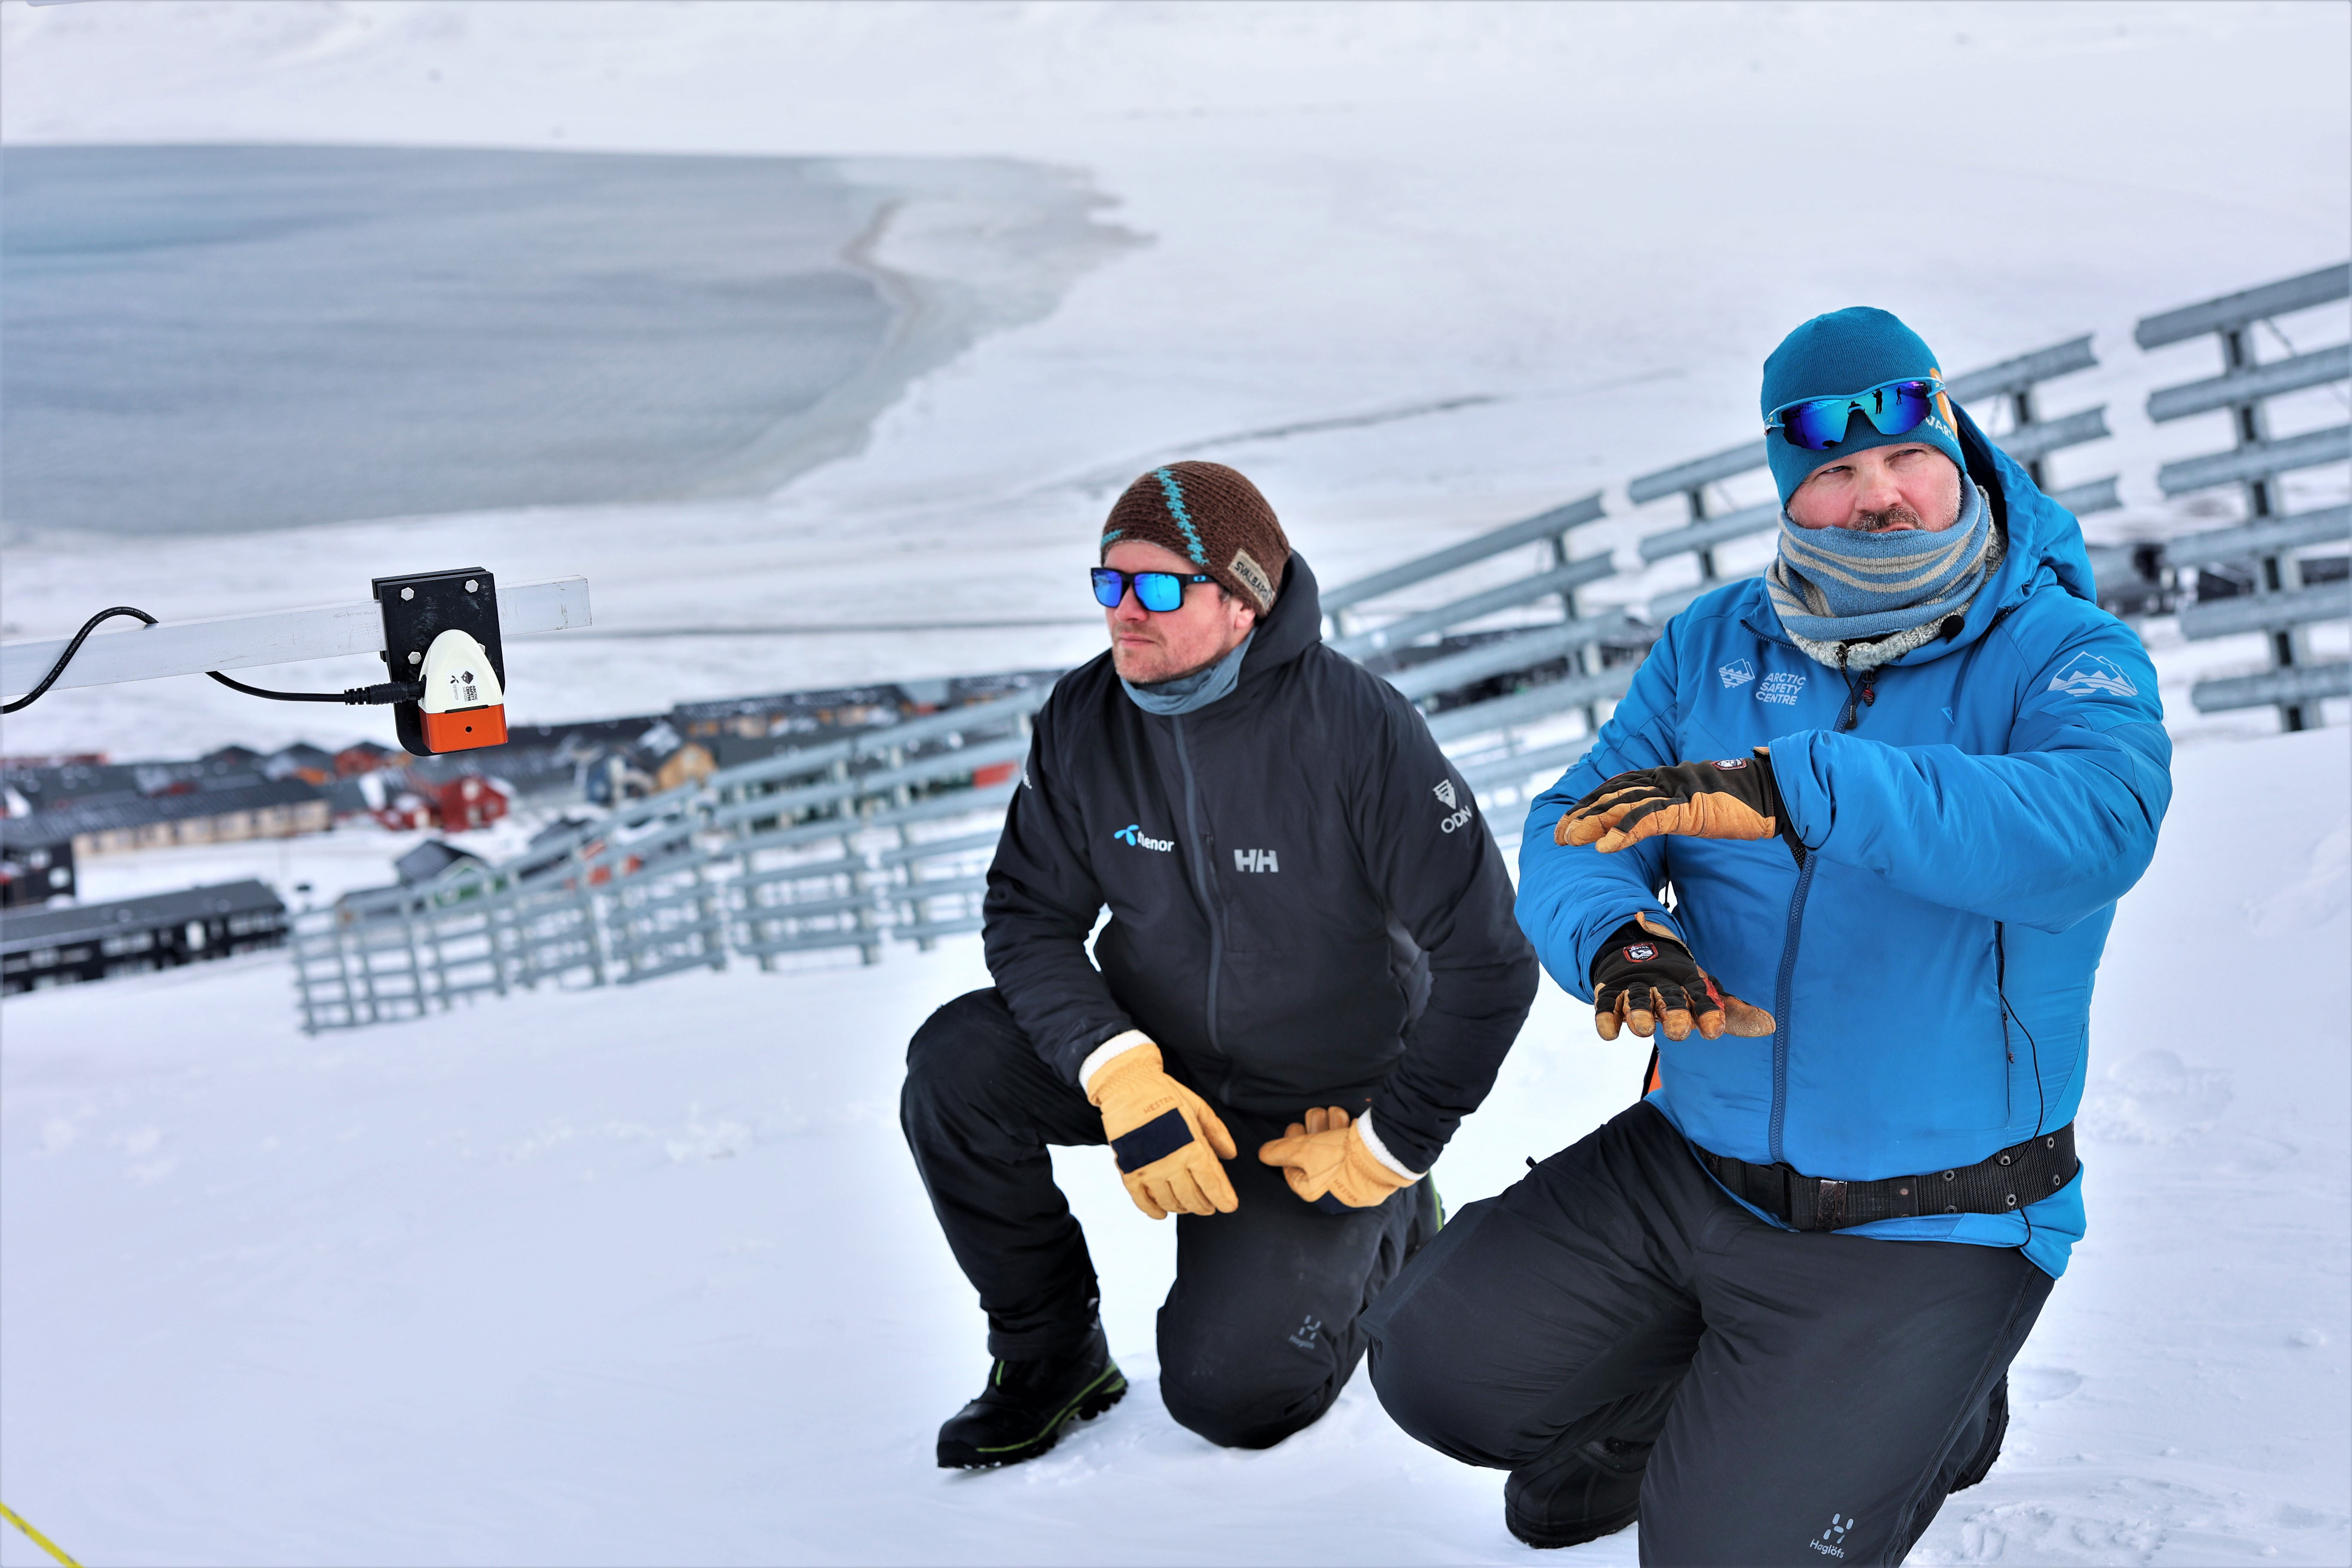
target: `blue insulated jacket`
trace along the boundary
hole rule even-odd
[[[1786,1163],[1807,1175],[1868,1181],[1968,1164],[2074,1119],[2084,1088],[2087,1007],[2115,902],[2146,870],[2169,797],[2169,748],[2151,664],[2135,634],[2098,607],[2078,524],[1962,416],[1963,449],[2006,530],[2006,552],[1956,634],[1881,666],[1870,685],[1810,659],[1786,637],[1758,578],[1713,591],[1671,620],[1591,752],[1532,805],[1523,841],[1517,917],[1554,979],[1587,1001],[1598,947],[1637,911],[1668,921],[1722,986],[1775,1016],[1772,1037],[1659,1040],[1662,1084],[1649,1098],[1697,1146],[1748,1162]],[[1685,761],[1740,758],[1766,743],[1786,807],[1808,851],[1801,868],[1785,844],[1657,837],[1613,855],[1553,844],[1556,819],[1612,774]],[[2057,1276],[2084,1224],[2079,1180],[2016,1214],[1926,1216],[1870,1223],[1852,1234],[2017,1247]]]

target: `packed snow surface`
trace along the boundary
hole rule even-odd
[[[1108,1332],[1134,1391],[1041,1461],[983,1475],[934,1469],[932,1435],[986,1373],[982,1319],[934,1225],[894,1121],[904,1041],[931,1006],[987,980],[974,938],[877,966],[695,974],[634,989],[524,996],[347,1035],[300,1036],[279,954],[8,999],[0,1021],[0,1455],[7,1500],[84,1561],[113,1563],[1387,1563],[1522,1560],[1500,1521],[1500,1475],[1458,1466],[1403,1436],[1359,1376],[1323,1422],[1263,1454],[1219,1451],[1172,1424],[1153,1385],[1153,1312],[1172,1268],[1172,1229],[1133,1210],[1102,1150],[1067,1151],[1056,1163],[1103,1272]],[[1949,1502],[1913,1561],[2182,1564],[2352,1562],[2347,1404],[2352,912],[2352,763],[2337,731],[2189,752],[2152,871],[2123,902],[2096,987],[2090,1087],[2080,1119],[2091,1229],[2017,1364],[2007,1454],[1986,1483]],[[1644,1048],[1597,1040],[1584,1010],[1549,984],[1496,1089],[1435,1171],[1452,1205],[1492,1194],[1631,1100]],[[1632,1563],[1632,1531],[1560,1559]],[[37,1561],[14,1535],[0,1539],[0,1564]]]

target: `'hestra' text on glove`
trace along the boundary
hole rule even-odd
[[[1386,1200],[1392,1193],[1420,1178],[1394,1170],[1372,1152],[1343,1108],[1308,1109],[1302,1122],[1290,1123],[1284,1137],[1264,1142],[1259,1152],[1260,1163],[1283,1169],[1286,1183],[1301,1199],[1312,1203],[1328,1194],[1348,1207],[1370,1207]]]
[[[1238,1150],[1228,1130],[1202,1098],[1166,1074],[1157,1045],[1146,1040],[1113,1057],[1087,1078],[1087,1097],[1102,1113],[1105,1130],[1124,1184],[1139,1208],[1156,1220],[1174,1210],[1199,1215],[1236,1211],[1238,1199],[1219,1161],[1236,1157]]]
[[[1669,834],[1720,839],[1756,840],[1780,835],[1801,863],[1804,848],[1789,823],[1772,772],[1769,749],[1759,747],[1750,758],[1685,763],[1616,774],[1580,800],[1555,826],[1555,843],[1564,846],[1591,846],[1609,854],[1653,836]]]
[[[1638,916],[1614,932],[1592,963],[1596,1029],[1602,1038],[1614,1040],[1624,1026],[1645,1038],[1661,1026],[1669,1040],[1684,1040],[1695,1028],[1705,1038],[1715,1039],[1726,1033],[1750,1037],[1772,1035],[1775,1024],[1771,1015],[1719,989],[1685,948],[1663,927]]]

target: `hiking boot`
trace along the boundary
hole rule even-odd
[[[1602,1437],[1511,1472],[1505,1488],[1506,1525],[1512,1536],[1532,1548],[1549,1549],[1578,1545],[1615,1532],[1636,1521],[1641,1484],[1654,1445]]]
[[[1125,1379],[1110,1357],[1103,1330],[1097,1324],[1076,1348],[1062,1354],[1035,1360],[993,1362],[986,1388],[940,1429],[937,1452],[940,1468],[983,1468],[1020,1462],[1047,1452],[1072,1421],[1094,1417],[1118,1402],[1128,1389]]]

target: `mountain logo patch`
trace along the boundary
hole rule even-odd
[[[2079,656],[2069,664],[2063,673],[2052,679],[2046,689],[2086,696],[2098,695],[2133,697],[2138,694],[2137,686],[2116,662],[2102,656],[2085,654]]]

